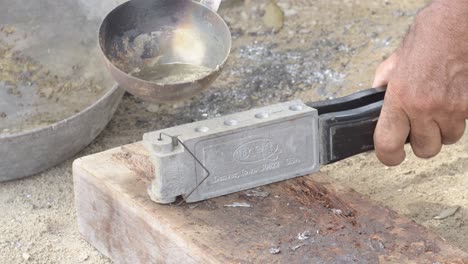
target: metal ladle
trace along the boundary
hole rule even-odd
[[[99,43],[106,62],[106,66],[117,82],[129,92],[145,100],[159,102],[175,101],[191,97],[208,87],[218,76],[229,55],[231,47],[231,35],[228,27],[222,18],[216,13],[221,0],[207,0],[199,2],[188,0],[131,0],[117,7],[107,15],[100,26],[99,35]],[[171,81],[163,81],[166,74],[175,74]],[[162,79],[154,79],[158,74]],[[194,75],[193,69],[198,69]]]

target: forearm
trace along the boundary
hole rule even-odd
[[[449,24],[453,24],[455,20],[456,22],[461,24],[457,28],[464,29],[468,29],[468,0],[433,0],[433,2],[426,8],[421,11],[422,14],[426,13],[434,19],[441,18],[449,21],[437,21],[440,25]],[[438,15],[435,13],[444,14],[443,16]]]
[[[456,14],[460,13],[461,14],[467,14],[468,12],[468,1],[464,0],[433,0],[431,4],[432,5],[436,5],[436,6],[450,10]]]

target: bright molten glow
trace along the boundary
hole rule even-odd
[[[205,47],[202,42],[198,33],[191,28],[185,27],[179,27],[173,31],[173,36],[172,40],[173,50],[175,55],[183,60],[183,62],[198,65],[202,64],[206,52]]]

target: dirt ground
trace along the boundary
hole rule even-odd
[[[262,18],[266,1],[231,0],[224,3],[220,12],[230,26],[233,37],[233,47],[230,58],[223,73],[210,89],[192,100],[172,105],[149,104],[126,94],[115,116],[106,129],[92,145],[78,155],[82,156],[139,140],[143,133],[157,129],[203,119],[280,101],[296,98],[306,101],[344,95],[366,88],[371,84],[375,68],[382,59],[395,49],[419,8],[423,7],[427,1],[317,0],[302,0],[278,1],[285,14],[284,27],[275,35],[263,25]],[[431,160],[420,160],[414,157],[408,148],[408,158],[400,167],[388,168],[380,164],[372,153],[364,154],[321,168],[331,177],[433,230],[448,241],[468,252],[468,190],[468,133],[458,145],[443,148],[441,155]],[[81,239],[77,229],[74,207],[71,160],[40,174],[23,180],[0,184],[0,263],[111,263]],[[456,214],[443,220],[433,220],[434,215],[453,206],[462,207]]]

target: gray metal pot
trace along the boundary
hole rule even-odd
[[[7,77],[0,80],[0,182],[17,179],[35,174],[58,164],[72,157],[94,140],[104,128],[112,117],[125,91],[118,87],[113,79],[107,72],[99,55],[96,37],[100,23],[105,14],[123,1],[117,0],[64,0],[60,1],[50,0],[18,0],[3,3],[0,9],[0,49],[7,50],[19,59],[18,65],[31,65],[42,69],[27,71],[18,70],[14,64],[9,75],[8,69],[0,69]],[[95,93],[84,91],[91,88],[99,90]],[[71,86],[64,85],[63,80],[70,80]],[[44,120],[36,123],[38,116],[42,116]],[[77,86],[84,90],[74,90]],[[57,92],[56,99],[52,93]],[[56,75],[56,82],[52,76]],[[82,84],[75,85],[76,81]]]

